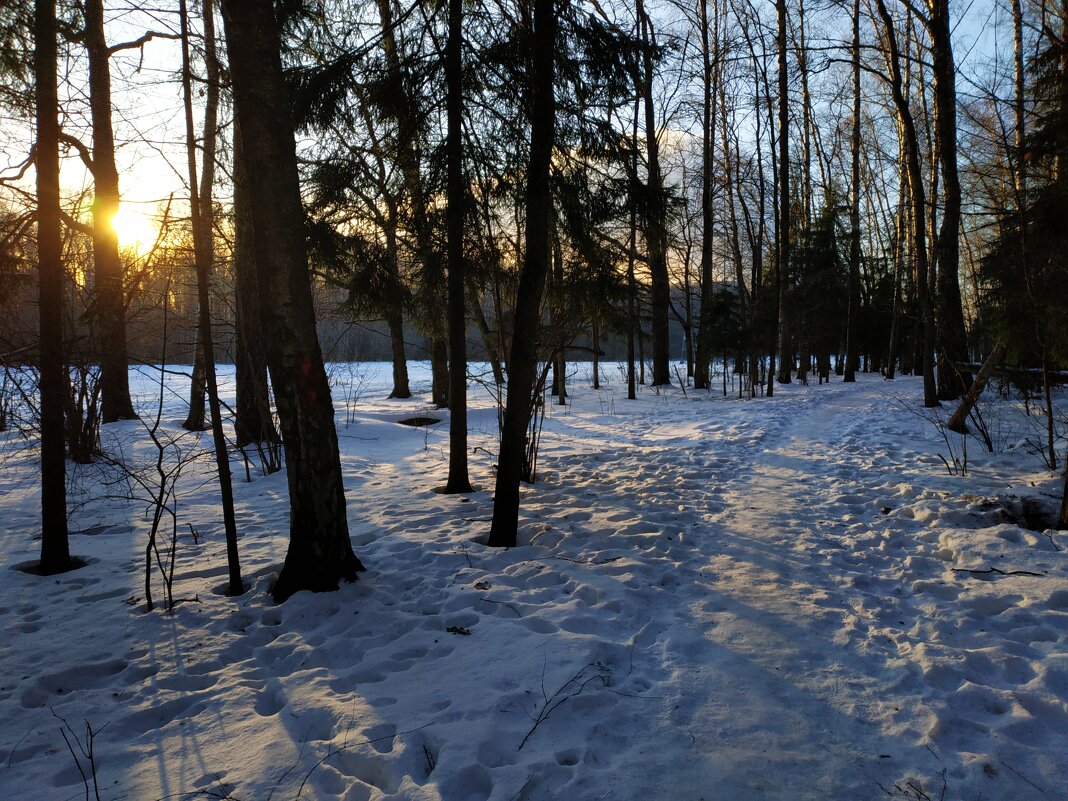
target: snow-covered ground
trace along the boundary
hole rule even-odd
[[[14,433],[6,436],[0,473],[0,799],[84,799],[88,721],[100,799],[347,799],[534,800],[922,799],[1008,801],[1068,799],[1068,534],[1024,528],[1022,511],[1055,507],[1059,482],[1021,443],[1031,422],[1007,403],[992,421],[1000,453],[988,456],[971,440],[967,475],[950,475],[939,456],[953,458],[934,426],[918,413],[919,382],[862,375],[859,383],[780,387],[772,399],[742,400],[646,389],[628,403],[615,364],[606,369],[607,390],[589,389],[589,365],[573,365],[571,403],[548,409],[537,484],[523,489],[520,548],[487,549],[497,411],[485,389],[472,384],[472,478],[478,490],[466,496],[440,496],[447,469],[447,416],[428,407],[426,365],[413,366],[416,400],[388,401],[387,365],[335,365],[335,398],[352,540],[368,571],[333,594],[299,594],[277,607],[266,593],[286,551],[287,511],[285,475],[264,476],[234,460],[245,596],[228,599],[222,525],[206,459],[185,468],[177,498],[181,534],[175,584],[177,611],[145,613],[143,583],[147,503],[123,500],[130,486],[101,467],[80,468],[72,486],[72,550],[90,564],[70,574],[43,579],[12,569],[39,554],[37,467]],[[108,425],[104,445],[135,466],[152,457],[141,422]],[[172,433],[184,415],[184,382],[173,376],[163,422]],[[146,418],[153,412],[154,374],[136,382]],[[395,421],[423,413],[446,418],[430,428],[406,428]]]

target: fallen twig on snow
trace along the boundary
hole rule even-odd
[[[544,677],[545,665],[543,665],[541,690],[543,698],[543,703],[536,715],[532,715],[533,724],[517,747],[517,751],[521,750],[536,730],[560,705],[582,693],[589,684],[596,681],[600,681],[603,687],[607,687],[611,671],[606,667],[597,663],[588,663],[550,695],[547,694],[544,685]]]
[[[1046,577],[1048,573],[1039,573],[1030,571],[1016,570],[1004,571],[995,567],[991,567],[984,569],[966,569],[954,568],[953,572],[974,574],[979,575],[996,574],[1006,576],[1019,576]]]

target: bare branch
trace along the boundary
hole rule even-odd
[[[177,34],[166,33],[155,31],[147,31],[142,36],[134,40],[113,45],[108,48],[108,52],[109,56],[125,50],[136,49],[141,49],[146,44],[153,39],[158,39],[179,40],[181,37]]]
[[[59,135],[60,142],[68,145],[76,150],[81,160],[89,172],[95,176],[95,168],[90,149],[80,140],[72,135],[62,131]]]

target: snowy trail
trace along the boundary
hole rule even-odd
[[[779,399],[760,429],[716,416],[693,431],[679,431],[679,421],[661,416],[648,421],[607,474],[630,477],[610,495],[640,497],[643,522],[662,530],[646,532],[665,548],[663,573],[648,575],[663,591],[649,601],[651,621],[634,640],[637,647],[651,650],[661,666],[668,701],[662,708],[664,750],[627,781],[635,796],[796,798],[798,793],[827,793],[829,797],[867,796],[874,786],[869,770],[880,761],[873,730],[855,719],[857,699],[849,698],[849,684],[857,680],[836,656],[835,632],[843,630],[852,611],[821,608],[826,552],[814,511],[834,509],[842,492],[837,478],[821,474],[814,461],[826,459],[826,450],[844,451],[852,429],[849,418],[859,413],[854,403],[836,409],[832,400],[808,394]],[[734,404],[731,413],[745,415],[744,404]],[[732,437],[718,436],[730,424]],[[811,786],[798,788],[802,776]]]
[[[941,793],[941,781],[961,795],[1004,774],[1000,790],[1024,799],[1043,794],[1011,762],[982,759],[992,738],[1006,740],[1007,756],[1058,768],[1058,781],[1068,781],[1063,734],[1038,753],[1015,747],[1031,723],[1010,717],[1000,739],[998,718],[1015,708],[1032,717],[1023,688],[1036,675],[1025,655],[975,656],[968,624],[989,624],[1021,598],[982,595],[964,602],[964,622],[943,606],[968,591],[945,577],[946,564],[958,555],[912,522],[911,501],[935,494],[915,488],[908,479],[927,474],[934,459],[925,440],[914,449],[895,435],[902,421],[886,422],[884,410],[896,400],[876,384],[858,404],[856,387],[835,385],[776,398],[758,430],[730,416],[746,413],[740,404],[689,431],[673,415],[652,416],[627,432],[627,453],[598,459],[604,469],[591,477],[626,476],[615,488],[601,487],[605,496],[637,497],[642,523],[618,533],[654,539],[663,551],[642,570],[650,584],[667,590],[648,600],[650,622],[634,639],[636,647],[652,649],[669,693],[656,739],[667,747],[626,781],[636,796],[690,797],[702,787],[716,790],[699,797],[804,797],[867,798],[886,793],[907,796],[918,788]],[[970,767],[943,760],[938,747],[976,753]],[[1024,652],[1029,638],[1063,640],[1063,631],[1026,631],[1028,612],[1022,612]],[[1067,709],[1031,704],[1040,717],[1068,723]],[[587,465],[582,463],[560,483],[580,484]]]

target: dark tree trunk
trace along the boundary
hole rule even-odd
[[[652,386],[670,385],[670,330],[669,326],[670,284],[667,263],[667,248],[666,213],[663,178],[659,161],[659,149],[653,100],[653,43],[652,23],[644,8],[643,0],[636,0],[636,10],[640,21],[642,36],[642,87],[644,106],[647,155],[647,187],[645,231],[650,273],[651,336],[652,356]]]
[[[340,579],[352,580],[363,567],[353,551],[349,537],[338,445],[329,385],[316,332],[293,132],[281,66],[279,34],[271,0],[223,0],[235,112],[242,133],[244,162],[256,241],[256,264],[261,320],[285,449],[290,500],[290,540],[285,562],[272,593],[280,602],[298,590],[336,590]]]
[[[710,21],[708,17],[707,0],[699,0],[698,7],[702,52],[702,168],[701,191],[702,235],[701,260],[701,296],[696,354],[693,377],[695,389],[710,389],[710,368],[712,357],[713,258],[714,215],[713,200],[713,170],[716,133],[716,102],[718,98],[715,83],[718,71],[718,25],[715,37],[710,37]],[[713,38],[717,56],[713,57]]]
[[[1065,468],[1063,473],[1062,498],[1058,519],[1058,530],[1068,530],[1068,459],[1066,459]]]
[[[860,303],[860,266],[861,246],[860,223],[860,151],[861,139],[860,50],[860,0],[854,0],[853,11],[853,114],[851,138],[851,173],[850,242],[846,347],[846,361],[844,369],[844,382],[855,382],[858,356],[858,315]]]
[[[199,333],[204,355],[205,385],[207,391],[225,534],[229,577],[229,595],[234,596],[243,594],[244,590],[240,568],[229,456],[223,427],[215,366],[209,299],[209,279],[213,254],[211,194],[214,169],[214,143],[214,124],[213,113],[206,117],[204,185],[198,190],[192,98],[192,67],[190,61],[188,14],[185,0],[179,0],[183,70],[182,81],[186,128],[186,144],[190,194],[190,203],[199,306]],[[214,27],[210,22],[206,31],[209,43],[208,54],[209,61],[214,55]],[[205,20],[212,19],[212,0],[204,0]]]
[[[235,306],[236,416],[236,444],[240,446],[262,442],[277,443],[279,439],[271,413],[266,357],[263,338],[263,329],[260,317],[255,245],[248,186],[244,171],[244,160],[239,126],[235,124],[233,137],[234,157],[234,214],[235,220],[233,253],[236,297]]]
[[[959,235],[961,220],[961,187],[958,172],[957,123],[954,61],[951,37],[948,0],[928,0],[932,59],[933,63],[935,128],[941,167],[943,188],[943,210],[940,229],[935,244],[937,272],[937,317],[940,336],[938,346],[938,397],[946,401],[958,397],[971,385],[971,375],[959,374],[956,364],[967,360],[967,340],[959,280]]]
[[[392,375],[393,385],[388,397],[398,399],[406,399],[411,397],[404,334],[403,311],[400,297],[393,296],[386,299],[385,320],[390,337]],[[397,286],[401,286],[400,267],[400,250],[398,240],[398,221],[397,204],[392,200],[388,202],[387,223],[384,233],[386,242],[386,261],[391,280]]]
[[[446,224],[447,230],[449,370],[450,374],[450,447],[448,480],[444,492],[449,493],[471,492],[468,470],[467,443],[467,378],[464,245],[464,183],[462,129],[463,102],[462,93],[463,0],[448,0],[448,38],[446,46],[447,122],[446,156],[448,165]]]
[[[778,176],[779,201],[776,232],[777,248],[778,330],[779,383],[787,384],[791,383],[791,369],[793,357],[787,318],[788,310],[788,289],[790,278],[791,232],[789,139],[788,59],[786,35],[787,13],[785,0],[776,0],[777,18],[778,84],[778,147],[779,153]]]
[[[442,272],[440,258],[432,240],[431,224],[427,217],[427,200],[421,175],[419,146],[419,133],[422,122],[417,111],[418,106],[411,94],[410,85],[397,45],[391,0],[376,0],[380,20],[381,42],[389,85],[396,96],[389,98],[389,106],[397,124],[397,164],[401,172],[410,207],[410,224],[423,279],[430,287],[425,295],[435,299],[433,307],[426,310],[431,344],[432,379],[432,402],[439,408],[449,407],[449,353],[447,317],[437,299],[451,295]],[[396,394],[392,397],[410,397],[410,393]],[[400,316],[399,306],[394,315]]]
[[[43,576],[61,573],[72,568],[68,542],[65,471],[65,431],[64,412],[68,383],[65,365],[63,332],[64,312],[64,270],[62,260],[60,193],[59,188],[59,127],[58,116],[56,20],[55,0],[34,0],[34,64],[37,137],[36,142],[37,243],[39,266],[39,327],[41,466],[42,540],[39,570]]]
[[[506,404],[498,465],[489,546],[511,547],[517,544],[519,489],[525,456],[525,437],[534,399],[537,364],[536,342],[541,301],[550,260],[549,230],[552,201],[549,171],[555,136],[554,60],[556,22],[552,0],[534,0],[533,29],[530,52],[531,134],[527,184],[525,238],[526,248],[519,280],[509,368]]]
[[[203,127],[205,154],[201,194],[205,200],[204,213],[212,215],[210,188],[213,184],[217,130],[217,114],[219,94],[220,71],[215,50],[215,44],[213,40],[206,50],[207,78],[205,112]],[[205,409],[207,373],[207,358],[214,362],[214,353],[205,353],[204,342],[204,330],[198,325],[190,392],[189,410],[182,427],[194,431],[205,430],[210,427],[205,418]],[[214,20],[206,23],[214,36]],[[210,275],[214,266],[209,258],[207,266]],[[210,237],[212,233],[210,219],[206,233]],[[197,279],[198,287],[200,282],[198,274]]]
[[[592,369],[593,373],[592,382],[592,388],[596,390],[601,388],[600,379],[600,347],[599,326],[595,317],[591,322],[592,342],[593,351],[592,358]]]
[[[902,302],[901,291],[902,275],[907,272],[908,247],[907,204],[906,200],[908,192],[907,171],[904,155],[903,145],[899,144],[898,212],[895,224],[895,241],[893,251],[894,265],[893,269],[892,304],[890,338],[885,376],[889,381],[894,379],[898,360],[901,320],[901,308]]]
[[[119,209],[120,198],[112,120],[109,52],[104,33],[103,0],[85,0],[85,40],[88,57],[90,100],[93,135],[93,159],[94,201],[92,209],[96,319],[99,327],[101,420],[105,423],[136,417],[130,397],[128,374],[128,357],[125,322],[125,301],[118,240],[113,221]]]
[[[631,173],[630,177],[629,208],[630,215],[628,256],[627,263],[627,291],[628,313],[627,340],[627,370],[628,400],[636,400],[636,338],[640,330],[638,291],[635,273],[638,222],[636,201],[638,184],[637,178],[638,170],[638,146],[639,100],[636,96],[631,139],[633,150],[633,158],[630,165]]]
[[[551,324],[554,330],[554,334],[558,339],[554,354],[552,368],[552,393],[557,399],[557,405],[566,406],[567,399],[566,380],[566,350],[563,334],[564,329],[562,315],[558,309],[554,307],[551,311]],[[552,262],[550,281],[558,290],[562,290],[563,284],[563,253],[558,237],[553,236],[551,256]]]
[[[915,281],[923,327],[921,363],[923,367],[924,407],[938,406],[934,372],[935,329],[928,284],[929,266],[926,243],[926,197],[920,160],[918,140],[914,120],[904,91],[900,65],[901,59],[893,23],[884,0],[876,0],[878,12],[882,21],[889,52],[887,58],[891,76],[891,89],[901,128],[901,138],[904,146],[912,205],[911,216],[916,272]]]
[[[192,367],[188,410],[186,419],[182,422],[182,427],[190,431],[201,431],[207,428],[205,413],[205,364],[203,346],[198,326],[195,337],[194,348],[194,359]]]
[[[403,319],[398,309],[391,309],[385,318],[390,335],[393,387],[388,397],[398,399],[411,398],[406,358],[403,323]]]
[[[450,404],[449,391],[450,378],[448,360],[448,347],[446,337],[434,334],[430,339],[431,356],[432,388],[431,392],[432,402],[437,408],[448,408]]]

